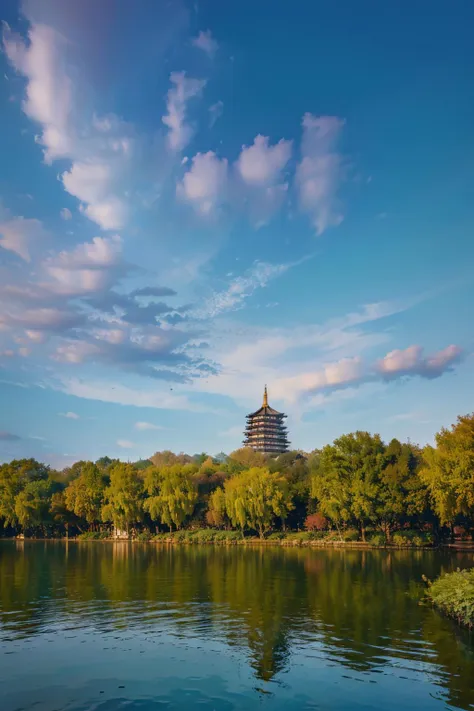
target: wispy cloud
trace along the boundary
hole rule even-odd
[[[59,413],[60,416],[69,419],[76,420],[80,419],[80,417],[77,413],[70,411],[63,413]]]
[[[212,128],[216,122],[223,114],[224,109],[224,105],[222,101],[218,99],[218,101],[210,106],[208,110],[209,112],[209,127]]]
[[[209,57],[213,58],[218,49],[218,42],[214,39],[210,30],[200,31],[197,37],[193,38],[192,41],[193,46],[205,52]]]
[[[168,144],[171,150],[176,151],[181,151],[190,141],[194,133],[194,125],[187,120],[187,105],[190,100],[200,96],[204,87],[206,84],[206,80],[187,77],[185,72],[171,72],[170,79],[172,86],[168,92],[167,99],[167,113],[162,118],[163,123],[168,127]]]
[[[234,278],[224,290],[214,292],[212,296],[205,302],[204,306],[194,312],[194,316],[198,318],[212,318],[224,312],[236,310],[241,308],[246,299],[250,297],[257,289],[266,287],[269,282],[282,274],[295,265],[295,263],[281,264],[273,264],[257,261],[244,275]]]
[[[0,441],[11,442],[18,441],[22,438],[21,437],[13,433],[6,431],[0,431]]]
[[[47,246],[48,234],[39,220],[35,219],[29,219],[22,217],[14,217],[6,210],[0,207],[0,247],[15,254],[26,262],[30,262],[32,255],[32,248],[37,252],[39,248]]]
[[[65,54],[66,40],[52,28],[41,24],[29,23],[27,42],[4,24],[3,45],[8,59],[15,70],[27,79],[23,110],[28,117],[41,126],[41,134],[38,139],[44,150],[45,163],[50,164],[59,159],[68,159],[72,162],[69,170],[64,171],[61,177],[64,188],[81,202],[83,212],[104,229],[118,229],[124,225],[127,210],[123,180],[129,177],[133,141],[128,128],[115,116],[80,124],[79,117],[81,112],[77,110],[73,84],[65,69]]]
[[[314,116],[307,112],[302,120],[303,133],[301,147],[302,158],[297,167],[295,180],[298,189],[301,209],[308,214],[316,230],[317,235],[321,235],[326,229],[339,225],[344,220],[337,194],[341,182],[344,176],[342,156],[335,149],[345,122],[339,118],[331,116]]]
[[[134,426],[137,430],[141,431],[160,430],[165,429],[160,425],[159,425],[144,421],[138,421],[140,422],[136,422]]]
[[[135,447],[134,443],[128,440],[124,439],[118,439],[116,443],[119,447],[124,448],[131,449]]]
[[[211,413],[215,414],[219,412],[217,407],[190,400],[186,394],[175,392],[167,386],[166,388],[150,388],[148,383],[144,380],[135,386],[127,385],[119,382],[100,380],[91,378],[84,380],[73,377],[62,377],[56,381],[51,382],[51,386],[64,393],[85,399],[141,407],[164,410],[180,410],[201,413]]]

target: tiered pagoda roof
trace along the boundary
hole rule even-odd
[[[284,423],[286,415],[270,407],[268,403],[268,397],[267,388],[265,385],[263,402],[262,406],[256,411],[246,416],[247,422],[245,432],[244,445],[261,452],[275,454],[286,452],[289,448],[287,429]]]

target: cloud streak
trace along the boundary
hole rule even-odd
[[[197,48],[204,52],[211,58],[213,58],[218,49],[218,42],[214,39],[210,30],[200,31],[197,37],[192,39],[192,45]]]
[[[337,195],[337,191],[344,176],[342,156],[335,150],[345,122],[339,118],[331,116],[315,116],[307,112],[303,117],[302,124],[303,132],[301,146],[302,157],[297,167],[295,179],[298,192],[301,210],[309,215],[318,236],[322,234],[330,227],[338,226],[344,220]]]
[[[204,87],[206,84],[206,80],[187,77],[185,72],[171,72],[170,79],[172,86],[168,92],[166,106],[167,112],[162,118],[163,123],[169,128],[167,139],[169,148],[173,151],[180,151],[189,143],[193,136],[195,131],[194,125],[187,120],[187,108],[188,102],[192,99],[200,96]]]
[[[0,441],[7,442],[13,442],[18,441],[22,438],[21,437],[17,435],[7,431],[0,431]]]

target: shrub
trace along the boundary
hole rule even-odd
[[[274,532],[267,536],[267,540],[280,540],[284,539],[286,534],[284,532],[280,531],[276,532]]]
[[[347,542],[356,541],[360,540],[359,539],[359,532],[358,530],[353,528],[348,528],[350,529],[346,529],[343,533],[343,540]]]
[[[312,539],[312,533],[305,531],[300,531],[298,532],[290,532],[285,535],[284,540],[288,541],[297,542],[299,543],[308,541]]]
[[[150,541],[152,538],[152,534],[148,531],[141,531],[143,532],[139,532],[135,537],[135,540],[140,541]]]
[[[215,537],[216,531],[212,529],[203,529],[196,531],[193,537],[193,542],[200,543],[210,543],[214,541]]]
[[[382,533],[376,533],[372,534],[369,541],[372,545],[381,546],[385,546],[386,544],[386,538],[384,534]]]
[[[193,531],[179,530],[172,533],[171,536],[173,540],[177,542],[188,543],[193,542],[193,539],[196,534]]]
[[[232,542],[237,541],[242,539],[241,532],[235,531],[217,530],[219,531],[215,531],[214,540],[216,542]]]
[[[328,519],[321,514],[322,513],[316,513],[308,515],[305,520],[304,526],[307,531],[322,531],[327,529],[329,525]]]
[[[426,595],[429,600],[444,613],[453,618],[460,624],[471,629],[474,628],[474,569],[449,573],[443,575],[429,585]]]
[[[169,533],[157,533],[159,534],[155,534],[152,538],[152,540],[159,542],[165,542],[169,539],[171,534]]]
[[[77,537],[78,540],[103,540],[111,538],[111,531],[88,531],[80,534]]]
[[[432,532],[428,531],[402,530],[393,534],[392,539],[392,543],[397,546],[416,546],[418,547],[430,545],[433,540]]]

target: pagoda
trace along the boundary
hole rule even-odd
[[[245,433],[244,445],[250,447],[256,451],[271,454],[279,454],[288,451],[289,447],[287,433],[287,429],[284,423],[286,415],[270,407],[268,403],[268,397],[267,388],[265,385],[262,408],[246,416],[247,421]]]

